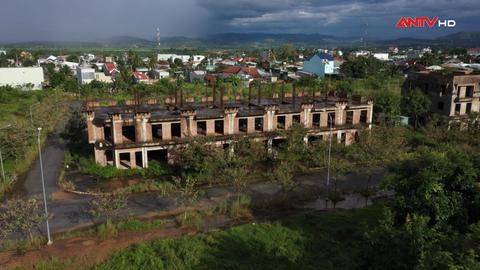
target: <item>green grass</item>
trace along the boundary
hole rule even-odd
[[[221,232],[184,237],[177,239],[156,240],[135,245],[125,250],[116,253],[108,260],[92,269],[107,269],[355,269],[361,255],[361,250],[364,243],[363,233],[366,227],[373,225],[380,215],[381,207],[376,206],[365,209],[327,213],[323,214],[314,213],[301,215],[281,222],[265,222],[240,226]]]

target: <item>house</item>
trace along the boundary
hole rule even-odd
[[[388,61],[389,59],[389,53],[374,53],[373,56],[375,58],[382,61]]]
[[[311,57],[306,59],[303,66],[303,71],[314,74],[320,77],[324,77],[326,74],[331,75],[335,73],[335,64],[333,56],[327,53],[317,53]]]
[[[170,77],[170,73],[168,71],[160,69],[155,69],[153,72],[155,78],[158,79],[163,79],[168,78]]]
[[[109,76],[113,76],[114,77],[119,71],[115,63],[104,63],[103,68],[103,72],[104,70],[105,75]]]
[[[95,69],[94,69],[90,67],[78,66],[76,69],[76,73],[77,81],[81,84],[88,84],[95,79]]]
[[[147,75],[145,73],[137,71],[134,71],[132,75],[133,79],[136,84],[145,83],[149,83],[149,79]]]
[[[197,67],[206,57],[202,55],[195,55],[192,57],[193,61],[193,67]]]
[[[3,55],[1,54],[6,55],[7,54],[6,50],[2,50],[4,49],[0,50],[0,55]]]
[[[230,66],[223,71],[223,77],[228,77],[236,75],[237,76],[242,80],[247,82],[248,83],[254,80],[258,80],[262,78],[257,68],[253,67],[248,67]]]
[[[471,56],[480,56],[480,48],[471,48],[467,49],[467,54]]]
[[[42,67],[12,67],[10,68],[0,68],[0,86],[6,86],[19,87],[28,90],[37,90],[42,89],[42,84],[44,81],[44,75]]]
[[[168,54],[157,54],[157,61],[169,61],[167,60],[175,61],[175,59],[179,59],[183,62],[181,63],[185,63],[189,62],[190,58],[190,55],[186,55]]]
[[[196,70],[194,71],[190,71],[188,74],[187,79],[189,83],[196,81],[194,80],[204,81],[204,79],[206,75],[206,71],[200,70]]]
[[[95,72],[95,80],[100,82],[107,83],[113,83],[113,80],[111,76],[104,75],[106,74],[102,72]]]
[[[159,62],[158,60],[157,68],[160,69],[168,69],[170,68],[170,64],[169,62],[164,60],[160,60]]]

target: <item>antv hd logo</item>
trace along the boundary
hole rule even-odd
[[[431,20],[429,17],[424,16],[422,17],[404,17],[400,18],[398,22],[395,24],[396,28],[432,28],[436,26],[438,27],[451,28],[456,26],[456,21],[451,19],[447,19],[441,20],[437,17],[433,17]]]

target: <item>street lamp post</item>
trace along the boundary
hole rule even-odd
[[[39,156],[40,166],[41,178],[43,194],[44,205],[46,221],[47,234],[48,240],[47,245],[51,245],[53,243],[51,239],[49,223],[48,218],[48,214],[47,203],[45,185],[43,167],[43,163],[41,151],[41,132],[42,128],[38,126],[38,135],[37,140],[38,144]]]
[[[327,208],[328,204],[328,200],[330,181],[330,177],[331,157],[331,152],[333,133],[333,120],[332,116],[328,113],[327,114],[330,123],[329,127],[330,125],[329,131],[330,129],[329,136],[329,145],[328,152],[327,171],[327,176],[326,183],[327,193],[327,197],[325,201],[325,205]],[[323,111],[326,112],[326,110]]]
[[[3,181],[6,181],[6,179],[4,167],[3,162],[3,158],[1,150],[1,147],[0,149],[0,164],[1,168],[2,176]],[[0,130],[9,128],[11,126],[10,124],[1,128],[0,129]]]

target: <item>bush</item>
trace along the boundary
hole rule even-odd
[[[118,231],[116,227],[109,218],[108,220],[107,218],[106,222],[98,226],[97,231],[98,236],[103,240],[115,237],[118,235]]]

